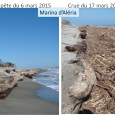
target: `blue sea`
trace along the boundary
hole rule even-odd
[[[33,79],[33,81],[38,83],[42,84],[42,88],[36,91],[36,95],[41,98],[47,100],[52,101],[58,103],[59,103],[59,68],[48,68],[48,71],[43,72],[39,73],[38,72],[38,76],[42,76],[46,75],[47,76],[51,76],[49,77],[35,77],[35,79]]]
[[[97,25],[95,26],[104,27],[115,28],[115,25]]]

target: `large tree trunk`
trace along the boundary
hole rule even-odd
[[[82,58],[80,59],[82,63],[82,65],[84,68],[85,69],[83,73],[79,73],[79,75],[77,79],[75,81],[73,85],[69,88],[68,93],[70,97],[69,99],[62,108],[62,113],[65,114],[72,114],[79,113],[79,110],[82,103],[83,102],[87,99],[91,92],[93,87],[96,82],[96,77],[92,67],[91,66],[86,60],[86,59],[82,57],[84,57],[83,53],[81,56]]]

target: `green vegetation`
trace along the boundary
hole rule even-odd
[[[62,20],[62,24],[65,25],[71,25],[71,23],[70,22],[66,20]]]
[[[3,67],[15,67],[15,64],[8,62],[4,63],[3,62]]]
[[[0,67],[3,67],[3,64],[2,66],[3,62],[0,58]]]
[[[0,58],[0,67],[15,67],[16,65],[10,62],[3,63],[3,62]]]

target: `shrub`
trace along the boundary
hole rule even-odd
[[[10,62],[5,62],[7,63],[3,63],[3,67],[15,67],[15,64],[14,64]]]
[[[62,24],[65,25],[70,25],[71,23],[70,22],[66,20],[62,20]]]

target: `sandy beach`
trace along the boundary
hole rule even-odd
[[[40,87],[41,89],[41,85],[38,83],[32,81],[31,79],[24,77],[24,80],[23,81],[19,81],[18,86],[19,87],[15,87],[7,97],[5,100],[0,100],[0,114],[58,114],[59,112],[59,105],[53,102],[52,102],[45,100],[44,100],[40,98],[35,95],[36,92],[35,91],[39,89]]]
[[[77,69],[80,73],[81,72],[83,71],[83,67],[76,64],[77,63],[71,63],[78,60],[76,56],[76,53],[71,52],[67,52],[65,49],[65,46],[69,45],[70,46],[77,44],[78,42],[82,42],[81,41],[80,39],[76,39],[79,37],[79,33],[80,33],[78,29],[78,26],[64,26],[66,27],[62,28],[62,40],[61,38],[62,42],[61,40],[62,50],[61,48],[62,52],[62,57],[61,55],[62,61],[62,76],[63,76],[62,80],[63,78],[62,83],[62,106],[64,105],[67,100],[69,100],[68,91],[69,88],[74,82],[78,76],[79,75],[74,75],[74,72],[73,71]]]
[[[64,26],[62,29],[62,113],[65,114],[114,114],[115,112],[115,30],[112,28],[107,27],[89,26],[81,26],[77,27],[71,26]],[[82,40],[80,44],[78,40]],[[78,34],[79,30],[80,32],[79,37]],[[67,41],[71,41],[70,43]],[[76,43],[76,45],[73,44]]]

